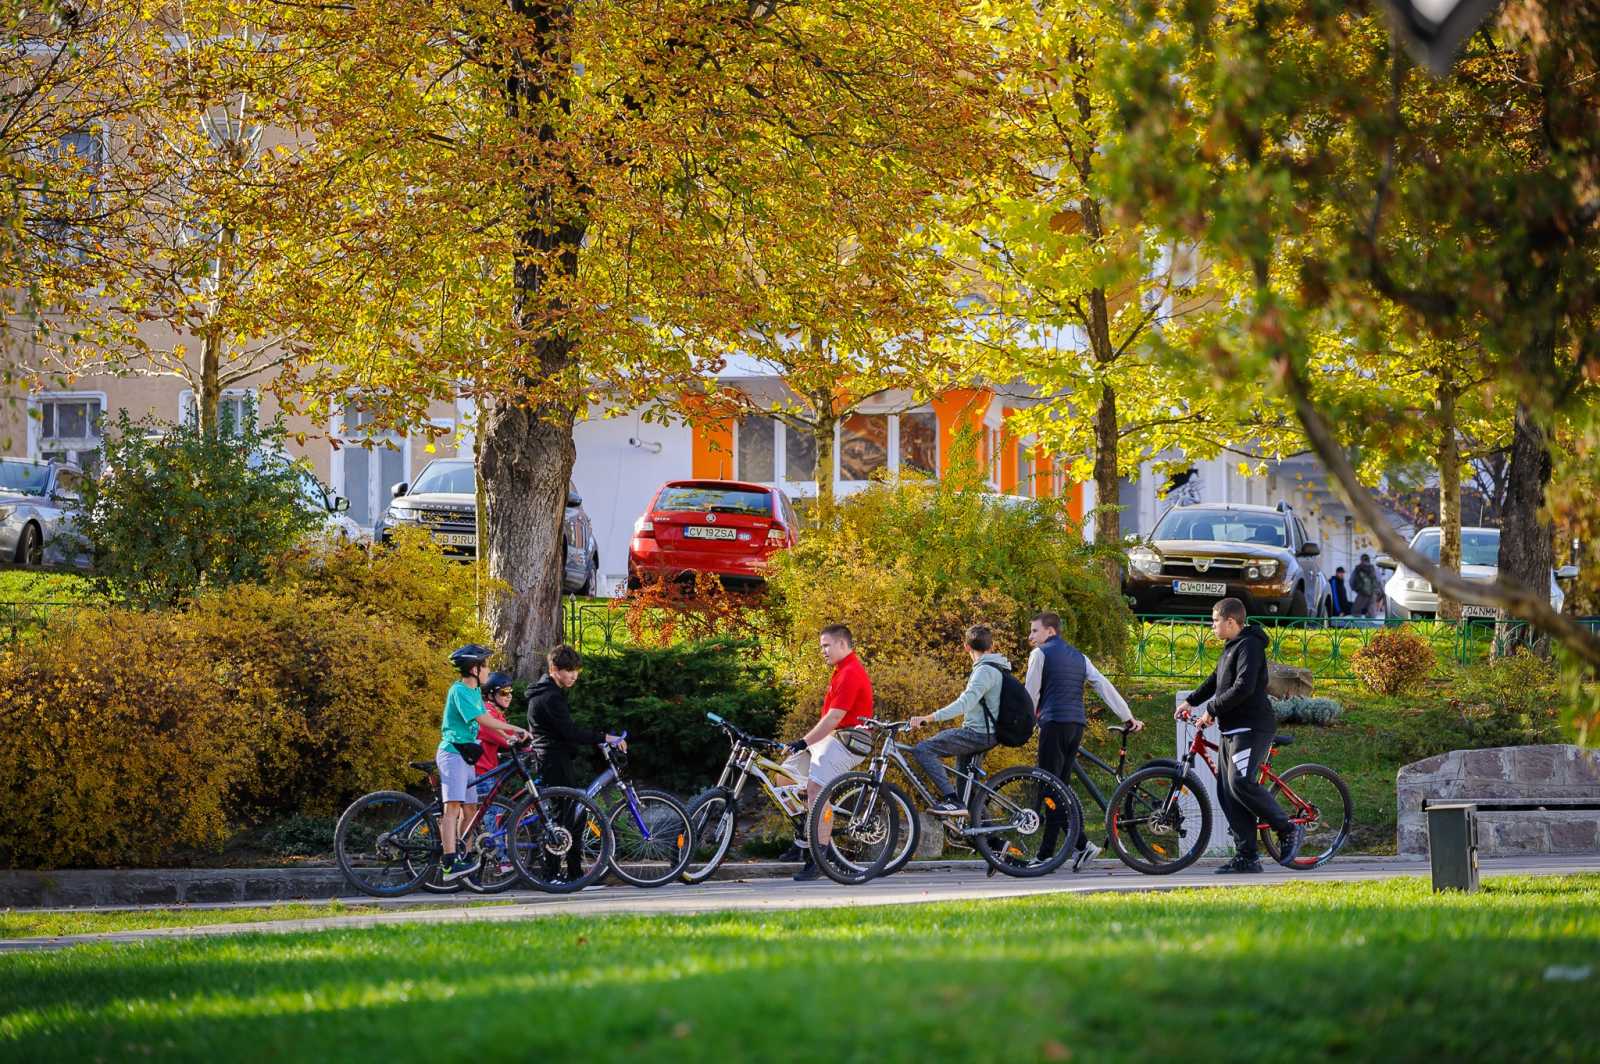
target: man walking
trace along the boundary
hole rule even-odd
[[[1258,780],[1261,762],[1268,755],[1276,730],[1276,718],[1267,695],[1268,672],[1265,649],[1270,638],[1258,624],[1246,622],[1246,608],[1238,598],[1224,598],[1213,607],[1212,632],[1225,643],[1217,666],[1204,682],[1177,709],[1174,717],[1185,720],[1198,713],[1197,727],[1203,729],[1215,721],[1220,730],[1218,798],[1236,845],[1236,856],[1217,870],[1219,874],[1258,873],[1263,869],[1257,853],[1258,823],[1265,821],[1278,835],[1280,864],[1290,868],[1304,840],[1305,826],[1294,823]]]
[[[1368,554],[1363,553],[1358,564],[1351,575],[1351,590],[1355,596],[1354,605],[1354,613],[1358,616],[1371,618],[1376,616],[1376,607],[1381,588],[1377,571]]]
[[[1336,568],[1334,576],[1330,579],[1330,587],[1332,602],[1332,616],[1347,616],[1351,610],[1351,606],[1344,567],[1340,566]]]
[[[835,734],[839,729],[852,727],[871,717],[873,705],[872,687],[866,671],[854,651],[852,634],[847,626],[839,624],[823,628],[819,638],[821,652],[833,669],[828,689],[824,697],[820,719],[805,736],[788,745],[792,755],[784,763],[785,770],[793,779],[807,779],[807,815],[824,786],[840,775],[854,769],[861,759],[845,748]],[[819,838],[811,841],[799,836],[794,842],[803,852],[804,866],[793,878],[802,882],[820,879],[821,874],[814,860],[811,845],[827,846],[830,841],[830,826],[825,820],[819,827]]]
[[[1040,723],[1037,764],[1069,785],[1087,721],[1084,700],[1085,683],[1091,684],[1110,709],[1136,733],[1145,727],[1141,721],[1134,717],[1122,696],[1083,653],[1060,637],[1060,616],[1053,612],[1036,613],[1030,624],[1029,641],[1032,646],[1024,682]],[[1073,872],[1077,872],[1101,850],[1090,842],[1080,826],[1078,838],[1071,841],[1074,847]],[[1041,843],[1040,860],[1048,858],[1056,849],[1058,826],[1048,823]]]

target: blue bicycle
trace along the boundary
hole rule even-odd
[[[584,792],[608,807],[607,822],[615,841],[610,870],[624,882],[642,888],[658,887],[679,879],[693,854],[693,834],[687,810],[677,798],[663,790],[637,789],[623,776],[627,756],[623,749],[604,742],[599,746],[606,767]]]
[[[604,811],[594,798],[574,788],[540,787],[525,757],[525,746],[510,746],[508,760],[472,782],[496,785],[486,801],[479,803],[460,831],[464,852],[479,854],[483,862],[469,887],[487,892],[504,889],[520,878],[540,890],[556,893],[574,892],[596,882],[609,868],[615,843]],[[442,852],[438,819],[444,809],[438,796],[429,802],[402,791],[377,791],[358,798],[341,816],[335,834],[335,857],[344,876],[358,891],[380,897],[395,897],[414,891],[435,877]],[[507,798],[500,797],[507,780],[520,780],[523,786]],[[417,762],[413,766],[432,771],[429,763]]]

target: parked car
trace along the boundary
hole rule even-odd
[[[305,504],[312,512],[322,516],[323,522],[320,533],[329,538],[351,543],[362,542],[369,538],[368,533],[347,515],[350,503],[348,498],[334,493],[304,464],[299,464],[301,496]]]
[[[1383,587],[1386,598],[1385,616],[1392,619],[1415,620],[1436,618],[1438,610],[1438,595],[1426,579],[1386,555],[1381,555],[1375,560],[1378,568],[1394,570]],[[1461,576],[1469,581],[1489,583],[1497,579],[1500,530],[1486,527],[1463,527],[1461,531]],[[1419,529],[1409,546],[1437,564],[1440,559],[1443,532],[1438,526]],[[1462,614],[1465,618],[1498,616],[1497,608],[1486,603],[1469,599],[1462,602]],[[1552,571],[1550,583],[1550,604],[1558,613],[1564,606],[1564,594],[1557,581],[1557,575],[1568,575],[1565,569],[1560,572]]]
[[[74,531],[73,509],[78,505],[83,473],[75,464],[6,458],[0,460],[0,557],[22,565],[35,566],[50,563],[87,563],[87,555]]]
[[[1331,596],[1327,579],[1321,571],[1319,545],[1310,540],[1298,516],[1285,503],[1275,507],[1239,504],[1199,504],[1174,507],[1165,514],[1147,540],[1136,542],[1129,551],[1122,592],[1133,600],[1135,612],[1143,614],[1209,614],[1214,603],[1227,596],[1241,599],[1251,615],[1330,616]]]
[[[447,554],[467,560],[477,557],[476,481],[471,459],[437,459],[426,465],[414,483],[400,483],[393,488],[393,500],[385,514],[380,517],[374,535],[379,542],[389,543],[395,526],[410,525],[424,527]],[[563,524],[563,591],[591,596],[598,591],[599,555],[590,520],[575,485],[569,484]]]
[[[726,583],[758,584],[765,580],[765,569],[773,554],[796,544],[798,523],[791,500],[780,490],[758,484],[719,480],[676,480],[662,486],[635,525],[628,558],[628,587],[636,590],[645,577],[673,577],[700,572],[715,574]]]

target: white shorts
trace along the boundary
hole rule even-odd
[[[469,802],[475,804],[478,800],[478,794],[471,784],[476,774],[475,767],[454,749],[440,748],[436,754],[436,763],[439,769],[442,798],[444,802]]]
[[[848,751],[833,733],[818,743],[793,755],[784,762],[785,771],[795,778],[808,780],[819,787],[823,787],[840,775],[853,770],[862,763],[863,758]]]

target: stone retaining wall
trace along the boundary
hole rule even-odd
[[[1450,751],[1402,767],[1397,774],[1398,852],[1403,856],[1427,856],[1426,820],[1421,806],[1424,798],[1480,799],[1511,798],[1600,799],[1600,752],[1566,744]],[[1482,813],[1478,816],[1480,856],[1600,853],[1600,811],[1546,812]]]

